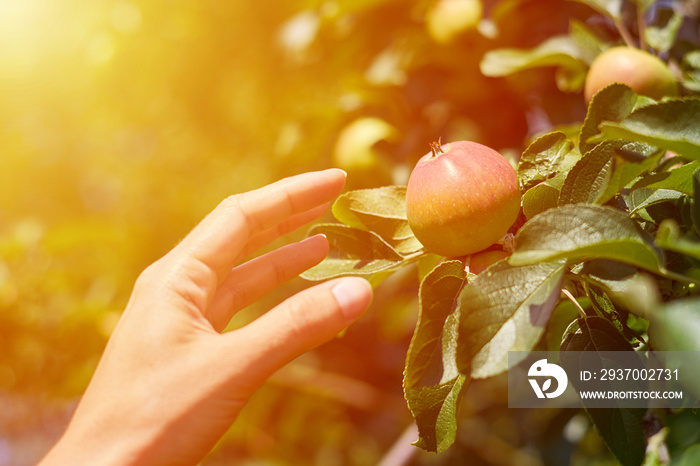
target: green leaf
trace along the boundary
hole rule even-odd
[[[691,218],[692,222],[696,235],[700,234],[700,170],[696,170],[693,175],[693,191],[691,211]]]
[[[655,242],[657,246],[663,249],[674,251],[696,259],[700,260],[700,242],[689,239],[681,234],[678,224],[673,219],[666,219],[660,224],[656,234]]]
[[[615,151],[612,172],[606,188],[596,201],[597,204],[603,204],[607,202],[623,189],[640,176],[655,168],[664,153],[656,148],[643,143],[628,143],[621,148]],[[625,155],[632,153],[641,156],[635,160],[632,160]]]
[[[333,215],[341,222],[351,227],[376,233],[401,254],[410,254],[422,249],[422,245],[414,236],[407,221],[405,204],[406,186],[387,186],[378,188],[352,191],[339,196],[332,208]]]
[[[576,43],[581,53],[581,59],[590,66],[597,56],[604,51],[606,47],[605,42],[600,39],[586,24],[576,20],[570,20],[569,34]]]
[[[576,91],[582,88],[586,70],[581,51],[577,43],[570,36],[556,36],[549,39],[532,49],[527,50],[507,48],[490,51],[485,54],[480,64],[481,72],[486,76],[495,77],[506,76],[525,69],[550,66],[558,66],[565,70],[567,78],[556,82],[562,91]]]
[[[684,66],[689,66],[696,69],[700,69],[700,50],[692,50],[684,55],[683,62]]]
[[[696,394],[700,396],[700,377],[697,372],[700,354],[700,341],[698,337],[700,330],[700,298],[695,297],[686,299],[678,300],[666,304],[651,316],[649,329],[650,341],[654,349],[661,351],[675,351],[689,352],[680,359],[687,368],[695,371],[689,374],[683,374],[683,383]]]
[[[684,196],[684,194],[675,190],[648,188],[641,188],[633,191],[628,195],[624,195],[622,196],[631,214],[652,205],[670,201],[675,201]]]
[[[569,300],[561,300],[554,309],[546,330],[546,347],[547,351],[560,351],[562,336],[567,328],[580,316],[578,308]],[[580,306],[585,309],[590,306],[590,302],[587,297],[578,300]]]
[[[427,275],[445,258],[436,254],[430,253],[426,253],[419,258],[417,262],[419,282],[423,283],[422,282]]]
[[[487,378],[509,370],[508,351],[530,351],[542,336],[552,311],[559,299],[566,262],[561,261],[535,264],[523,267],[512,267],[504,261],[496,264],[480,275],[471,283],[464,287],[458,299],[459,329],[457,360],[460,372],[470,374],[472,378]]]
[[[622,466],[639,466],[643,460],[646,447],[643,420],[646,409],[642,408],[605,408],[603,409],[587,409],[586,412],[607,446]]]
[[[586,263],[581,271],[581,276],[590,283],[605,290],[606,294],[616,306],[628,312],[645,317],[653,313],[656,307],[660,303],[661,299],[656,281],[647,275],[639,273],[632,265],[605,260],[594,260]],[[626,319],[620,322],[621,326],[626,326]]]
[[[685,54],[682,63],[683,74],[682,77],[682,85],[691,91],[700,92],[700,50],[692,50]]]
[[[419,441],[415,444],[426,450],[440,452],[446,449],[454,442],[457,428],[457,413],[460,400],[468,385],[468,378],[457,371],[455,364],[455,341],[457,337],[457,320],[453,313],[456,298],[466,278],[462,261],[449,261],[439,264],[423,281],[419,290],[420,306],[418,322],[408,351],[404,379],[404,392],[409,407],[416,421],[419,432]]]
[[[559,205],[582,203],[595,203],[607,186],[613,165],[614,151],[626,144],[622,141],[605,141],[583,156],[569,172],[562,187],[559,198]]]
[[[590,316],[583,318],[578,318],[567,330],[566,335],[561,345],[561,351],[572,351],[576,352],[589,351],[605,352],[610,351],[633,351],[632,346],[624,338],[616,328],[606,318],[595,316]]]
[[[649,327],[650,335],[654,348],[663,351],[700,351],[700,314],[700,298],[696,297],[677,300],[667,304],[652,316],[651,323]]]
[[[583,3],[589,6],[594,9],[601,14],[617,20],[621,20],[622,0],[577,0],[578,2]]]
[[[523,192],[546,180],[553,178],[562,171],[568,170],[581,156],[574,151],[572,142],[561,132],[554,132],[543,135],[531,143],[521,156],[517,171],[521,186]]]
[[[599,133],[598,126],[604,121],[610,121],[617,122],[622,120],[630,114],[640,102],[647,102],[648,99],[640,101],[640,97],[630,88],[624,84],[614,83],[602,89],[594,95],[588,107],[587,114],[583,124],[579,138],[579,148],[581,153],[585,154],[595,147],[596,143],[587,142],[589,139]]]
[[[550,186],[545,182],[543,182],[531,188],[523,195],[522,199],[523,213],[528,220],[541,213],[547,210],[558,206],[559,191],[557,189]]]
[[[452,312],[458,294],[464,283],[466,276],[462,262],[458,260],[452,260],[440,264],[427,275],[421,284],[419,292],[419,313],[417,325],[407,353],[406,369],[404,373],[404,387],[411,387],[434,384],[438,383],[442,377],[452,378],[458,374],[456,372],[443,374],[443,367],[441,355],[441,343],[445,321]]]
[[[665,189],[674,190],[692,197],[694,191],[693,182],[693,175],[700,167],[700,161],[694,161],[668,171],[652,174],[641,179],[633,185],[632,190],[636,190],[641,188],[654,189]]]
[[[697,70],[689,70],[683,73],[683,77],[681,82],[684,87],[689,90],[695,92],[700,92],[700,70],[696,69]]]
[[[590,299],[593,309],[597,315],[606,319],[612,323],[615,327],[628,341],[636,343],[641,342],[634,333],[627,327],[627,322],[629,315],[626,311],[619,309],[610,297],[604,288],[590,284],[594,281],[590,280],[583,285],[587,295]]]
[[[457,408],[467,386],[467,377],[460,374],[457,378],[435,386],[425,386],[406,389],[406,396],[408,407],[413,414],[419,429],[419,438],[415,445],[425,450],[439,453],[444,451],[452,445],[456,436],[456,424]],[[433,425],[432,429],[426,428]],[[425,426],[422,430],[420,426]]]
[[[671,9],[670,15],[664,26],[650,26],[644,29],[644,36],[647,43],[655,50],[664,52],[670,50],[675,43],[679,30],[684,18]]]
[[[674,457],[673,466],[695,466],[700,464],[700,444],[694,444],[683,451],[678,457]]]
[[[555,82],[558,89],[564,92],[577,92],[584,88],[586,75],[586,68],[580,63],[575,66],[560,66],[555,71]],[[580,62],[584,62],[582,58]]]
[[[609,449],[623,466],[639,466],[643,460],[646,446],[643,425],[643,419],[646,409],[642,408],[602,408],[590,409],[586,408],[586,412]],[[562,351],[633,351],[632,347],[612,324],[604,318],[598,317],[578,318],[567,331],[567,335],[561,345]],[[562,353],[561,358],[566,357],[566,353]]]
[[[658,271],[663,259],[650,243],[637,224],[623,213],[612,208],[594,205],[578,204],[564,206],[544,212],[526,223],[519,231],[515,239],[515,251],[508,261],[513,265],[524,265],[562,259],[566,259],[571,262],[601,258],[616,260],[638,266],[653,271]]]
[[[686,98],[682,99],[671,100],[643,107],[636,110],[619,122],[609,121],[604,122],[599,125],[601,136],[587,139],[589,142],[601,139],[623,139],[642,142],[676,152],[682,156],[693,159],[700,159],[700,100],[695,98]]]
[[[330,246],[330,253],[321,263],[300,275],[307,280],[324,280],[335,277],[351,275],[373,275],[379,272],[395,269],[402,265],[404,258],[380,237],[376,234],[339,224],[320,224],[313,227],[310,231],[310,235],[323,234],[327,236]]]

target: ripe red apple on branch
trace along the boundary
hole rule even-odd
[[[447,144],[432,143],[430,152],[419,160],[409,179],[406,195],[407,218],[413,233],[428,251],[447,257],[460,257],[480,251],[501,239],[516,220],[520,207],[520,193],[517,175],[513,167],[501,154],[481,144],[465,141],[459,141]]]
[[[594,94],[604,87],[617,82],[627,85],[637,93],[658,100],[666,96],[678,96],[678,90],[674,77],[664,62],[657,57],[645,51],[633,47],[619,46],[607,50],[598,56],[592,64],[587,75],[584,92],[585,101],[589,103]]]

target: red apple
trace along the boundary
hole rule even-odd
[[[448,257],[460,257],[483,250],[503,237],[516,219],[520,208],[520,193],[518,180],[515,170],[501,154],[485,146],[474,142],[460,141],[440,146],[439,142],[431,144],[432,151],[419,160],[409,179],[406,196],[407,218],[413,233],[428,251]]]
[[[637,93],[658,100],[666,96],[678,96],[678,90],[674,77],[664,62],[657,57],[645,51],[631,47],[621,46],[606,50],[595,59],[590,68],[585,82],[584,97],[588,103],[601,88],[616,82],[625,84],[631,88]]]
[[[471,256],[469,262],[469,270],[470,272],[478,275],[491,265],[505,258],[509,257],[510,254],[504,251],[495,250],[476,253]]]

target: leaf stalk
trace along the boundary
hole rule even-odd
[[[614,19],[614,23],[617,29],[627,46],[635,48],[637,47],[633,38],[628,28],[621,19]]]
[[[582,308],[574,296],[569,291],[564,288],[562,288],[561,292],[573,303],[579,312],[579,313],[582,318],[586,318],[587,316],[584,309]]]

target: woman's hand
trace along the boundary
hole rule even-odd
[[[296,294],[245,327],[221,334],[236,312],[323,259],[328,252],[328,241],[320,234],[236,266],[243,258],[284,234],[320,216],[344,186],[345,172],[333,169],[290,177],[265,187],[227,198],[169,253],[149,267],[138,278],[128,304],[64,436],[42,462],[43,466],[55,465],[196,464],[205,456],[236,418],[252,393],[276,370],[304,352],[334,337],[363,313],[371,301],[372,289],[363,278],[343,278],[325,282]]]

